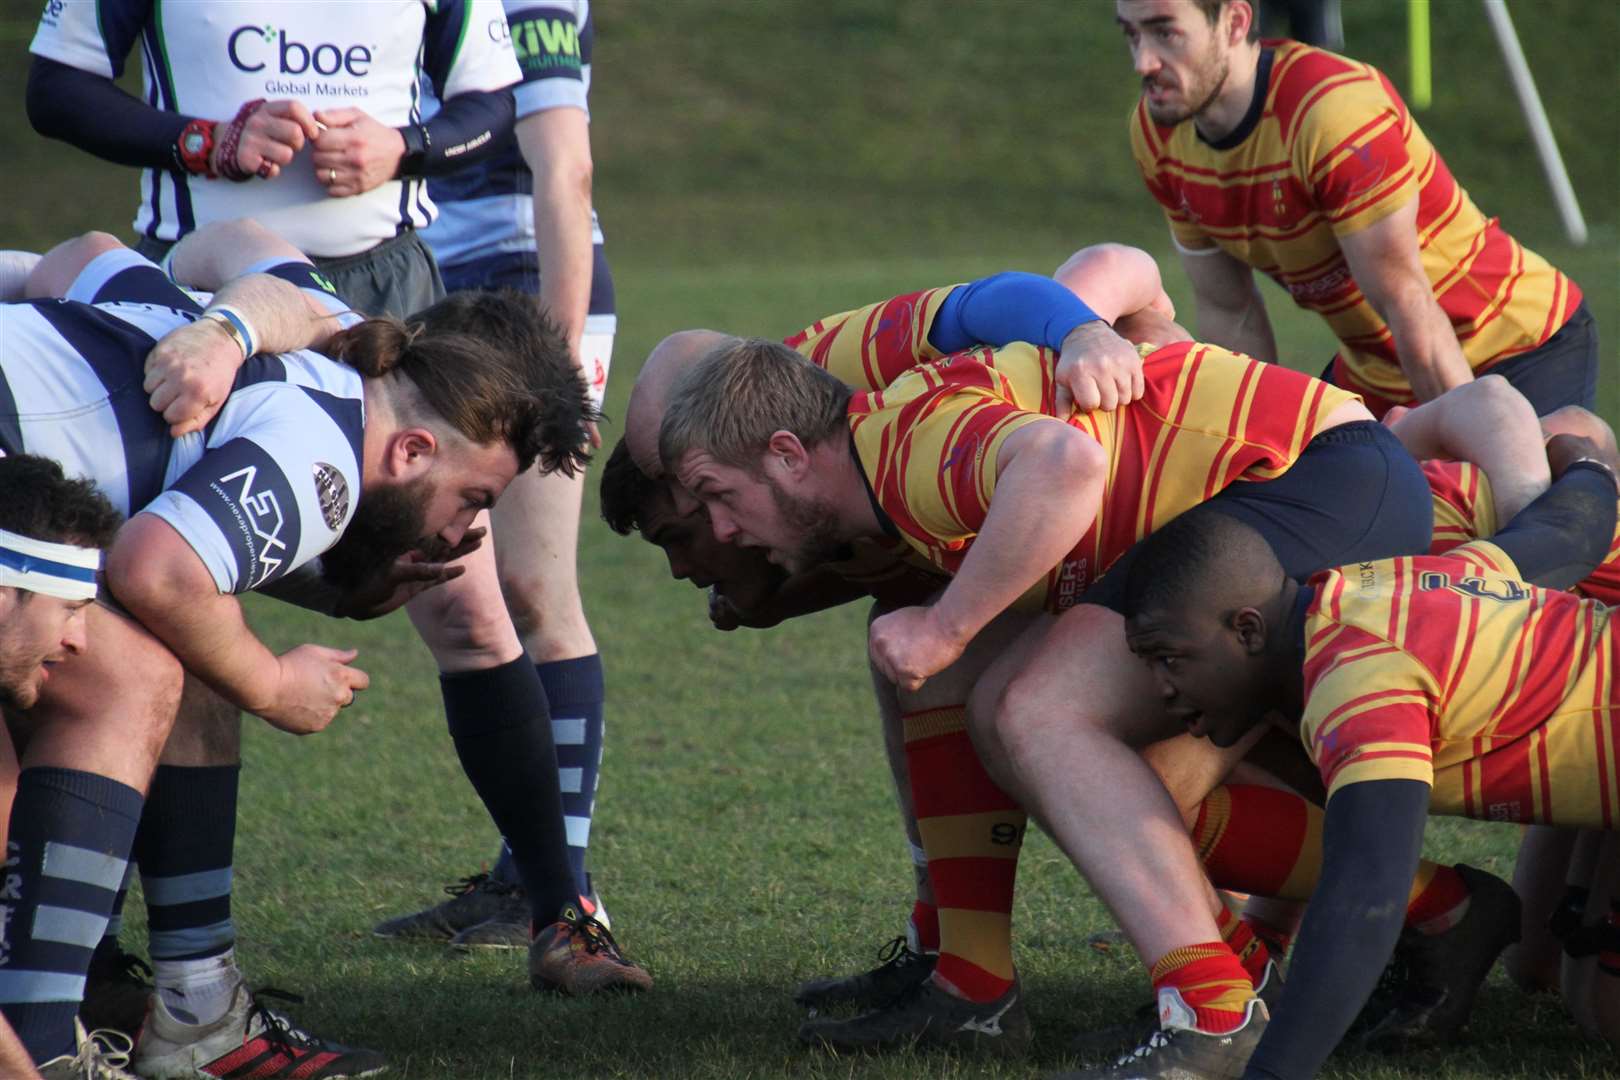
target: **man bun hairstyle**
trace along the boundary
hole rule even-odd
[[[0,529],[36,540],[102,549],[110,545],[124,518],[88,478],[68,478],[58,461],[30,454],[0,455]]]
[[[371,318],[334,336],[327,352],[369,377],[404,376],[416,390],[425,406],[474,444],[508,443],[512,448],[522,471],[538,460],[543,472],[574,476],[589,460],[590,424],[599,419],[585,383],[556,326],[533,298],[511,290],[458,292],[405,320]]]
[[[776,341],[756,338],[727,341],[703,357],[674,383],[659,432],[659,454],[666,469],[672,469],[687,451],[701,449],[723,464],[757,473],[772,434],[782,430],[792,432],[808,448],[847,432],[847,408],[854,391],[797,352]]]

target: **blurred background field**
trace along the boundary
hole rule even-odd
[[[698,593],[671,580],[653,548],[614,536],[589,513],[580,557],[586,602],[609,669],[609,741],[592,860],[622,941],[660,980],[651,996],[602,1002],[540,1000],[527,990],[520,960],[391,947],[368,937],[373,921],[435,900],[438,884],[474,871],[494,853],[489,828],[444,738],[432,662],[402,619],[339,626],[265,602],[252,615],[274,641],[356,644],[376,686],[331,732],[299,742],[249,721],[237,864],[240,957],[251,979],[307,993],[298,1015],[324,1034],[388,1050],[404,1077],[1031,1077],[1060,1066],[1072,1031],[1116,1019],[1146,995],[1146,978],[1130,957],[1088,949],[1084,936],[1109,924],[1105,913],[1044,837],[1025,845],[1017,926],[1019,959],[1039,1034],[1034,1061],[991,1065],[935,1055],[850,1060],[811,1055],[795,1045],[791,985],[808,975],[865,967],[903,924],[909,876],[868,697],[861,610],[843,609],[770,632],[713,633]],[[777,336],[869,299],[1011,267],[1049,273],[1073,248],[1107,238],[1154,251],[1184,319],[1197,320],[1160,216],[1135,174],[1124,131],[1137,86],[1107,0],[601,0],[593,97],[596,192],[618,288],[620,324],[608,410],[618,415],[642,356],[667,331],[694,324]],[[1434,0],[1435,105],[1418,118],[1479,205],[1582,284],[1605,339],[1600,408],[1620,419],[1620,4],[1572,0],[1519,0],[1511,6],[1593,236],[1585,249],[1568,246],[1476,0]],[[136,177],[31,133],[22,110],[26,55],[39,4],[0,0],[0,160],[6,161],[0,247],[38,248],[90,227],[129,236]],[[1473,1043],[1445,1057],[1335,1063],[1337,1077],[1620,1076],[1613,1052],[1581,1040],[1552,1001],[1524,998],[1498,977],[1480,1006]],[[1405,3],[1353,0],[1344,4],[1348,52],[1381,65],[1406,89]],[[1435,851],[1505,873],[1511,868],[1513,830],[1445,823],[1430,829]],[[1271,314],[1289,362],[1316,371],[1334,351],[1328,332],[1268,286]]]

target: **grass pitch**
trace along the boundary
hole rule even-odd
[[[236,870],[240,959],[252,982],[305,992],[296,1017],[324,1035],[386,1050],[403,1078],[804,1077],[1033,1077],[1070,1065],[1063,1048],[1075,1030],[1116,1021],[1148,995],[1146,976],[1131,956],[1089,949],[1084,937],[1111,922],[1047,839],[1032,832],[1022,858],[1015,945],[1038,1036],[1032,1060],[992,1064],[935,1054],[835,1059],[797,1046],[791,989],[800,978],[870,967],[909,909],[909,863],[882,760],[864,664],[863,612],[852,606],[767,632],[714,633],[698,591],[672,581],[653,548],[614,536],[595,519],[592,495],[580,554],[583,589],[608,670],[608,743],[591,860],[621,941],[659,980],[651,995],[590,1001],[542,998],[528,991],[522,956],[464,956],[371,939],[374,921],[442,899],[438,886],[477,869],[493,855],[493,831],[458,767],[445,733],[432,662],[403,619],[338,625],[267,602],[250,604],[254,621],[279,648],[307,640],[358,647],[375,687],[326,734],[300,741],[248,722]],[[668,330],[697,325],[780,336],[822,315],[897,292],[1012,267],[1047,272],[1079,245],[1109,238],[1141,244],[1157,254],[1185,319],[1194,313],[1159,216],[1135,177],[1123,128],[1135,88],[1107,0],[1001,0],[941,5],[920,0],[836,0],[739,4],[722,0],[618,0],[600,5],[594,109],[598,199],[618,280],[621,326],[608,410],[617,416],[645,351]],[[1584,250],[1565,245],[1476,4],[1451,0],[1434,6],[1436,107],[1419,118],[1479,204],[1583,285],[1613,360],[1620,335],[1620,208],[1612,173],[1620,154],[1620,6],[1579,0],[1524,0],[1512,5],[1594,236]],[[90,227],[126,233],[135,183],[130,173],[31,135],[21,114],[23,59],[38,5],[0,0],[0,96],[13,104],[0,118],[14,196],[0,207],[0,247],[40,247]],[[1393,1079],[1620,1076],[1615,1052],[1582,1040],[1553,999],[1524,997],[1497,974],[1481,999],[1470,1044],[1440,1057],[1335,1061],[1327,1076]],[[1389,0],[1345,4],[1351,52],[1383,66],[1404,87],[1404,4]],[[1516,832],[1509,828],[1436,821],[1430,853],[1509,873]],[[1282,352],[1305,370],[1319,370],[1334,348],[1324,328],[1267,287]],[[1600,389],[1604,415],[1620,419],[1620,391],[1610,369]],[[129,945],[140,946],[141,906],[131,899]]]

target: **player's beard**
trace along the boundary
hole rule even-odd
[[[767,484],[783,526],[799,537],[794,547],[786,552],[782,561],[789,573],[799,573],[837,559],[842,543],[837,534],[833,509],[829,501],[811,497],[792,496],[774,481],[768,479]]]
[[[1151,80],[1144,80],[1144,96],[1150,117],[1155,123],[1164,126],[1173,126],[1198,117],[1212,104],[1222,91],[1230,73],[1230,60],[1220,52],[1217,43],[1212,40],[1209,54],[1188,70],[1186,80],[1181,88],[1181,105],[1167,105],[1156,106],[1145,95]]]
[[[422,550],[431,555],[443,546],[431,538],[424,540],[426,506],[435,491],[425,476],[401,485],[374,487],[363,495],[348,526],[338,541],[321,556],[322,577],[338,589],[350,592],[384,572],[400,557],[413,550]]]
[[[40,691],[39,671],[46,657],[30,644],[20,632],[8,634],[0,630],[0,705],[7,709],[24,710],[31,708],[37,703]]]

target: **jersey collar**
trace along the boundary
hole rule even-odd
[[[1261,53],[1257,68],[1253,95],[1249,108],[1236,128],[1221,139],[1213,141],[1204,138],[1194,124],[1194,130],[1199,140],[1216,150],[1229,150],[1239,145],[1249,136],[1260,121],[1269,92],[1269,82],[1275,54],[1272,48],[1264,48]]]

